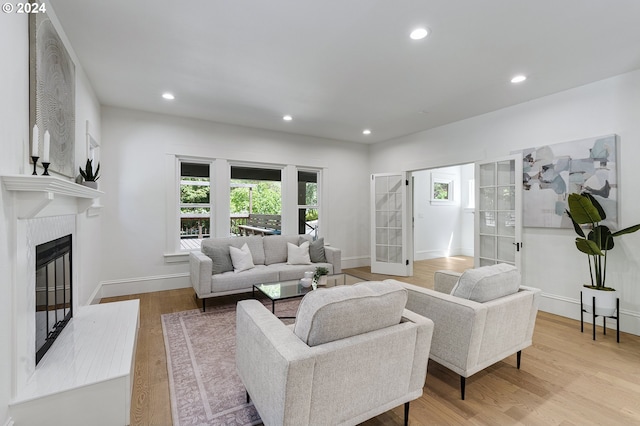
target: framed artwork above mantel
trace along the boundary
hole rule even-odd
[[[75,65],[51,20],[45,11],[29,14],[30,105],[30,141],[33,140],[34,124],[38,129],[38,155],[43,162],[44,152],[43,136],[47,131],[50,137],[49,152],[49,171],[72,178],[77,174],[75,163]]]

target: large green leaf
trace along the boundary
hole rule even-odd
[[[613,236],[608,227],[603,225],[599,225],[594,228],[589,234],[587,238],[595,243],[602,250],[609,250],[613,249],[614,245],[614,241]]]
[[[568,200],[568,204],[572,219],[579,224],[594,224],[601,221],[602,219],[598,210],[594,205],[589,197],[579,194],[569,194]]]
[[[581,227],[573,218],[570,211],[569,210],[565,210],[568,216],[571,220],[574,227],[575,232],[580,236],[584,238],[586,238],[585,234]]]
[[[594,256],[603,256],[604,254],[595,242],[582,238],[576,238],[575,243],[578,250],[589,255]]]
[[[618,231],[612,234],[613,238],[614,237],[621,235],[632,233],[637,231],[640,230],[640,224],[638,224]]]
[[[583,195],[587,197],[591,202],[596,209],[597,209],[600,216],[600,220],[602,221],[606,219],[606,214],[603,207],[601,205],[593,195],[589,193],[583,193]]]

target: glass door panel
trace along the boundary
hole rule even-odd
[[[371,196],[372,202],[372,248],[371,271],[377,273],[404,276],[408,275],[408,268],[406,252],[406,220],[407,180],[405,173],[383,174],[372,175]]]
[[[498,160],[476,163],[476,194],[479,201],[476,210],[476,238],[475,263],[476,267],[500,263],[507,263],[519,266],[519,254],[521,247],[521,193],[522,189],[521,180],[516,178],[522,174],[520,157],[517,155]]]

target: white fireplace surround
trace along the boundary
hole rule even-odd
[[[54,176],[13,175],[0,177],[5,188],[12,193],[15,221],[15,238],[16,246],[13,314],[15,329],[14,340],[15,344],[14,359],[16,368],[13,385],[14,396],[19,394],[35,371],[35,337],[36,333],[35,314],[35,276],[36,246],[43,243],[68,235],[72,235],[73,264],[78,265],[75,260],[77,251],[76,224],[77,215],[88,209],[103,192]],[[72,296],[72,306],[74,314],[77,312],[78,286],[74,285]],[[77,284],[78,268],[74,266],[72,280]]]

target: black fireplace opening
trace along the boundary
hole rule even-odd
[[[36,287],[35,291],[36,349],[36,366],[72,317],[72,236],[68,235],[36,246]]]

